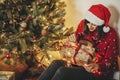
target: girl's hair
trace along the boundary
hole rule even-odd
[[[102,38],[105,33],[103,32],[103,28],[105,25],[104,24],[100,26],[97,26],[98,36],[97,34],[98,39]],[[85,19],[84,23],[86,27],[84,31],[84,34],[88,34],[89,33],[89,29],[88,28],[87,23],[91,23]]]

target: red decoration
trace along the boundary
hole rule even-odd
[[[6,54],[6,58],[9,59],[11,58],[11,53],[7,53],[9,54]]]
[[[26,18],[27,21],[31,19],[30,15],[29,17],[28,15]]]

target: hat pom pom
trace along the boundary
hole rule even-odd
[[[106,33],[110,31],[110,27],[108,27],[104,26],[103,29],[104,32]]]

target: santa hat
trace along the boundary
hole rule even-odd
[[[109,10],[108,9],[108,8],[101,4],[96,4],[98,5],[92,5],[89,9],[86,15],[85,19],[94,24],[98,26],[105,24],[104,28],[103,26],[103,31],[105,32],[109,32],[110,29],[108,25],[109,21],[111,15]]]

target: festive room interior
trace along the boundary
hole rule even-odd
[[[104,4],[108,6],[112,14],[113,14],[109,24],[115,28],[115,29],[118,33],[120,39],[120,10],[118,7],[120,3],[120,1],[118,0],[83,0],[85,1],[79,0],[0,0],[0,80],[37,80],[39,75],[48,67],[53,60],[66,60],[69,66],[69,64],[71,60],[71,58],[75,52],[75,43],[68,41],[68,36],[69,36],[74,33],[79,22],[84,16],[86,11],[91,4],[100,3]],[[117,77],[115,74],[115,80],[117,80],[119,76],[119,72],[118,70],[117,75]],[[120,70],[120,57],[118,57],[119,64],[119,68]],[[65,54],[67,56],[62,56]],[[120,52],[118,52],[119,54],[120,56]]]

